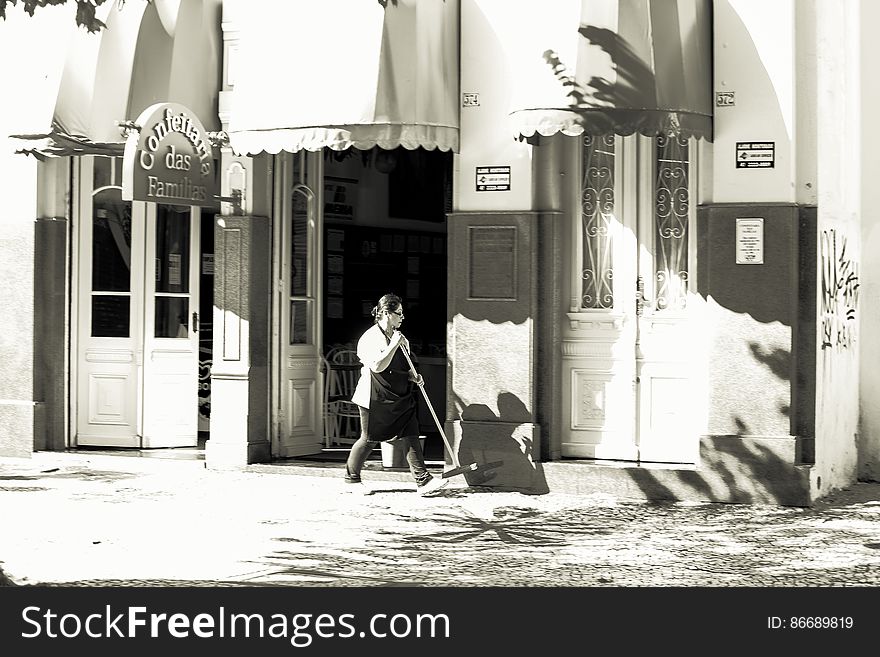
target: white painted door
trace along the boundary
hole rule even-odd
[[[562,342],[564,430],[562,456],[628,461],[694,463],[697,457],[699,429],[703,415],[697,372],[701,353],[695,318],[694,222],[692,144],[675,138],[615,137],[584,137],[580,157],[579,217],[572,230],[573,243],[570,311]]]
[[[144,393],[143,447],[162,447],[193,446],[197,445],[199,346],[198,339],[200,220],[200,208],[148,203],[146,207],[144,337],[143,389]]]
[[[142,431],[141,395],[143,354],[143,237],[145,228],[144,205],[123,201],[121,193],[121,159],[80,157],[77,234],[77,383],[75,392],[76,444],[83,446],[140,447]]]
[[[273,455],[279,457],[295,457],[320,452],[323,444],[323,430],[321,410],[322,392],[320,360],[319,299],[321,270],[319,264],[321,228],[320,191],[322,153],[296,153],[276,156],[277,181],[275,204],[276,268],[275,341],[276,366],[275,371]]]
[[[198,384],[198,317],[192,314],[198,309],[199,210],[121,200],[121,158],[80,158],[77,249],[76,342],[76,444],[82,446],[139,447],[193,446],[197,444]]]
[[[636,440],[640,462],[696,463],[698,456],[699,436],[705,423],[705,385],[699,371],[705,352],[701,345],[703,338],[699,316],[702,303],[696,292],[695,168],[690,150],[696,146],[684,139],[669,137],[647,138],[638,139],[638,179],[643,187],[639,192],[637,273],[635,318],[636,330]]]

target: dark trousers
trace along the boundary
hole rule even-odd
[[[378,441],[373,441],[368,439],[369,410],[359,406],[361,426],[361,434],[357,441],[353,444],[346,464],[347,474],[354,477],[359,477],[364,464],[374,448],[378,445]],[[394,440],[407,441],[406,459],[411,473],[416,482],[420,483],[431,477],[427,470],[420,442],[418,435],[402,437]]]

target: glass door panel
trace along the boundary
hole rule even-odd
[[[581,270],[581,309],[610,309],[614,307],[614,224],[616,220],[615,167],[616,147],[614,135],[599,137],[588,136],[584,138],[582,191],[581,196],[582,247],[583,259]]]
[[[190,284],[191,250],[190,219],[191,209],[186,207],[158,205],[156,209],[155,260],[154,338],[188,338],[190,334]]]
[[[145,447],[193,446],[197,444],[199,348],[198,339],[198,313],[192,310],[198,308],[199,272],[195,264],[199,260],[201,214],[197,208],[159,204],[147,204],[146,223],[145,325],[147,329],[144,344],[144,427],[143,442]]]
[[[313,305],[310,287],[312,276],[309,266],[310,234],[310,226],[313,222],[311,218],[314,210],[314,194],[305,184],[296,184],[292,190],[291,203],[292,218],[291,223],[291,246],[289,281],[289,302],[290,306],[289,345],[313,344],[312,326],[313,322],[312,311]]]
[[[91,336],[96,337],[128,338],[130,334],[131,268],[131,203],[122,200],[120,187],[112,186],[98,189],[92,196],[91,283]]]
[[[661,136],[655,140],[656,161],[654,219],[654,289],[655,311],[686,309],[689,275],[689,252],[688,245],[690,230],[690,184],[689,143],[687,139]]]

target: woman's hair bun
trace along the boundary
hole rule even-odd
[[[394,312],[401,306],[402,302],[401,298],[395,294],[389,293],[382,296],[374,308],[370,311],[377,323],[382,312]]]

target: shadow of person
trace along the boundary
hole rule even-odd
[[[463,409],[456,431],[457,452],[460,464],[478,463],[477,470],[463,474],[468,485],[534,494],[546,494],[549,489],[541,467],[537,461],[539,457],[539,444],[536,438],[536,428],[531,421],[531,414],[523,402],[514,393],[504,392],[498,395],[497,416],[486,404],[471,404]]]

